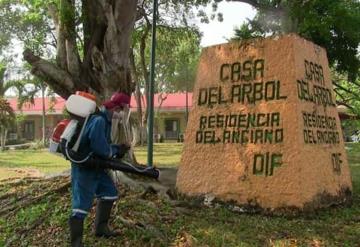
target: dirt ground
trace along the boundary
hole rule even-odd
[[[4,180],[8,180],[17,178],[32,177],[44,177],[44,174],[39,171],[40,170],[29,168],[0,168],[0,182]]]

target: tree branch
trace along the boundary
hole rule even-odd
[[[81,72],[80,69],[80,59],[76,42],[75,18],[75,7],[74,0],[60,0],[61,11],[62,13],[60,20],[60,25],[62,26],[65,37],[66,54],[67,64],[67,69],[72,76],[79,78]]]
[[[26,49],[23,54],[25,60],[30,64],[31,64],[32,68],[31,72],[35,75],[42,79],[50,86],[60,95],[65,98],[66,98],[77,89],[72,78],[70,74],[62,69],[51,63],[39,57],[34,55],[30,49]]]
[[[355,81],[350,81],[349,79],[349,83],[353,84],[360,88],[360,84]]]
[[[143,33],[140,40],[140,60],[141,68],[142,70],[145,83],[145,89],[144,94],[147,96],[149,91],[149,73],[147,69],[145,55],[146,43],[146,39],[149,33],[150,29],[150,25],[147,19],[147,17],[144,18],[147,20],[147,24]],[[143,119],[143,126],[145,126],[147,122],[147,117],[148,111],[145,111],[145,115]],[[148,106],[148,98],[149,97],[145,97],[145,105]]]
[[[350,90],[337,83],[334,81],[331,82],[338,88],[352,95],[357,99],[360,100],[360,97],[357,93],[353,92]]]
[[[56,59],[57,64],[61,69],[65,69],[67,68],[66,49],[65,43],[65,39],[62,26],[60,23],[59,14],[59,10],[58,10],[56,5],[51,3],[48,7],[48,11],[54,22],[56,31],[56,39],[57,43],[56,50],[57,50]]]
[[[337,101],[337,105],[343,105],[350,109],[354,114],[355,109],[350,105],[343,101]]]

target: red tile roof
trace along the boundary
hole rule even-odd
[[[55,112],[58,113],[62,113],[63,109],[64,109],[65,101],[64,99],[60,97],[56,97],[55,102],[51,102],[50,98],[46,96],[45,101],[45,107],[46,111],[50,111],[48,110],[51,109]],[[22,112],[25,113],[31,114],[32,113],[41,113],[42,111],[42,98],[35,98],[34,100],[34,104],[27,102],[22,106]],[[17,98],[10,98],[8,99],[7,99],[14,111],[20,111],[17,104],[18,101]]]
[[[163,110],[165,108],[170,109],[185,108],[186,106],[186,93],[170,93],[168,94],[164,93],[162,94],[155,94],[154,97],[154,107],[159,109],[160,103]],[[131,108],[137,108],[137,106],[134,95],[131,98]],[[192,93],[188,93],[188,106],[191,107],[192,103]],[[142,101],[142,105],[145,106],[144,101]],[[165,99],[164,100],[161,104],[161,99]]]
[[[161,109],[168,110],[174,110],[185,109],[186,105],[186,93],[177,93],[165,94],[159,95],[161,94],[154,94],[154,107],[157,108],[161,105]],[[42,98],[35,98],[34,104],[29,103],[25,103],[22,108],[22,112],[25,114],[41,114],[42,110]],[[50,98],[46,97],[45,100],[45,108],[48,113],[51,105],[51,109],[54,110],[54,113],[61,114],[64,108],[65,104],[65,100],[60,97],[56,97],[56,101],[52,103],[50,102]],[[9,98],[8,101],[13,109],[16,111],[20,111],[17,106],[17,98]],[[131,108],[136,109],[137,106],[134,95],[131,98]],[[192,103],[192,93],[188,93],[188,107],[191,107]],[[161,98],[165,100],[161,104]],[[142,101],[142,105],[145,106],[144,101]]]

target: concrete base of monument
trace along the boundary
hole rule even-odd
[[[352,193],[350,188],[342,188],[338,195],[335,196],[325,192],[317,194],[312,200],[304,204],[303,207],[290,206],[286,206],[275,208],[263,208],[257,203],[256,199],[252,200],[251,199],[246,203],[239,203],[233,200],[227,201],[222,200],[211,194],[201,195],[190,195],[182,193],[178,190],[176,190],[176,199],[180,201],[185,201],[193,207],[200,207],[204,206],[211,207],[216,207],[220,206],[225,207],[235,212],[249,214],[259,214],[273,216],[282,216],[293,217],[312,214],[324,209],[335,207],[341,207],[343,206],[348,207],[352,205]]]

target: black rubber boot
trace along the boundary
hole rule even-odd
[[[83,238],[83,224],[84,220],[79,218],[74,217],[70,217],[69,222],[70,229],[70,233],[71,247],[83,247],[82,236]]]
[[[97,204],[96,210],[95,225],[95,235],[98,237],[106,237],[106,238],[119,236],[121,232],[111,231],[109,228],[108,223],[110,216],[112,207],[114,202],[112,201],[103,200],[99,200]]]

